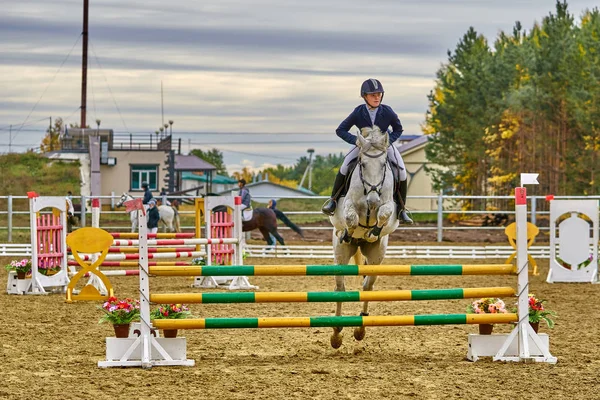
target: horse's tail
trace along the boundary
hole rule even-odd
[[[301,236],[303,239],[304,237],[303,232],[300,227],[299,227],[289,220],[285,214],[281,211],[277,209],[274,209],[277,219],[281,220],[284,224],[290,228],[295,232]]]

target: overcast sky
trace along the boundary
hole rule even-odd
[[[161,81],[163,88],[164,123],[173,119],[173,137],[182,139],[184,154],[189,147],[222,150],[230,173],[245,166],[256,168],[272,164],[291,164],[313,147],[316,154],[348,151],[350,147],[335,136],[335,128],[361,101],[358,91],[363,80],[373,77],[380,79],[386,91],[384,102],[394,108],[404,125],[406,135],[420,134],[427,105],[427,96],[434,85],[435,74],[470,25],[493,42],[500,31],[510,32],[517,20],[528,30],[556,8],[553,0],[383,0],[377,1],[331,0],[169,0],[124,1],[120,0],[90,0],[87,123],[93,127],[100,118],[102,128],[113,128],[115,132],[154,133],[163,123],[161,108]],[[38,146],[51,118],[61,117],[68,123],[80,122],[82,31],[83,0],[0,0],[0,152],[21,151]],[[568,7],[577,20],[585,9],[596,7],[595,1],[571,0]]]

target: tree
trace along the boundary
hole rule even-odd
[[[42,140],[40,145],[40,149],[41,153],[45,153],[53,151],[61,150],[60,135],[63,130],[63,122],[62,118],[56,118],[53,125],[46,130],[46,134]]]
[[[237,171],[232,174],[234,178],[238,180],[243,179],[248,183],[252,182],[254,175],[249,169],[248,167],[244,167],[241,172],[237,172]]]
[[[223,160],[223,153],[217,149],[214,148],[208,151],[204,151],[200,149],[193,149],[189,153],[213,165],[217,168],[216,173],[221,175],[228,176],[225,164]]]

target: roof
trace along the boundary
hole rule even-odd
[[[212,179],[212,184],[237,184],[237,179],[228,177],[223,175],[213,174]],[[182,180],[193,180],[201,182],[207,182],[207,175],[198,175],[191,172],[182,172]]]
[[[264,186],[272,186],[276,188],[280,188],[294,192],[303,195],[315,196],[315,193],[305,188],[295,188],[275,183],[270,181],[264,180],[262,181],[249,183],[245,186],[249,189],[253,187]],[[232,189],[226,190],[219,193],[220,194],[230,193]]]
[[[421,135],[414,139],[397,147],[398,150],[401,154],[408,151],[425,144],[428,140],[429,139],[429,135]]]
[[[196,156],[192,155],[175,155],[175,170],[184,171],[215,171],[217,168],[213,165]]]

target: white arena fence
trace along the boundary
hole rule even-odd
[[[436,231],[437,237],[437,242],[443,242],[443,233],[453,230],[504,230],[505,226],[449,226],[444,218],[450,214],[468,215],[474,217],[488,215],[492,213],[500,213],[514,216],[514,210],[475,210],[465,211],[460,209],[461,201],[474,200],[480,200],[484,203],[502,200],[508,201],[514,198],[510,196],[454,196],[440,194],[436,196],[408,196],[408,200],[415,199],[424,200],[430,204],[429,209],[411,211],[413,215],[435,215],[436,226],[401,226],[397,229],[404,231]],[[13,217],[19,214],[28,214],[30,211],[16,211],[14,205],[20,202],[27,202],[27,196],[10,196],[0,196],[0,204],[6,204],[6,209],[0,209],[0,232],[7,230],[7,242],[12,243],[12,235],[14,231],[28,231],[30,226],[14,226]],[[528,196],[528,220],[535,225],[538,218],[549,218],[550,211],[541,211],[546,201],[545,196]],[[281,199],[316,199],[325,201],[328,196],[253,196],[253,201],[265,206],[271,198]],[[120,214],[125,213],[124,209],[117,209],[113,207],[119,201],[120,195],[115,194],[110,196],[99,196],[103,203],[112,205],[112,211],[103,211],[101,215]],[[322,216],[319,205],[314,211],[299,211],[291,209],[282,210],[290,217],[300,215],[309,215]],[[91,226],[91,206],[87,211],[84,206],[80,215],[80,227]],[[573,200],[600,200],[600,196],[555,196],[554,199]],[[331,231],[331,226],[312,226],[308,224],[301,227],[306,231]],[[119,231],[130,231],[130,225],[116,226],[111,223],[110,230]],[[193,210],[183,210],[179,213],[187,218],[195,215]],[[77,198],[82,205],[89,202],[88,198],[82,196]],[[194,230],[195,226],[182,225],[182,231]],[[191,199],[196,197],[184,196],[170,196],[168,198]],[[540,227],[541,232],[549,233],[549,227]],[[278,229],[285,230],[290,228],[280,225]],[[101,219],[99,228],[107,228],[102,225]]]

